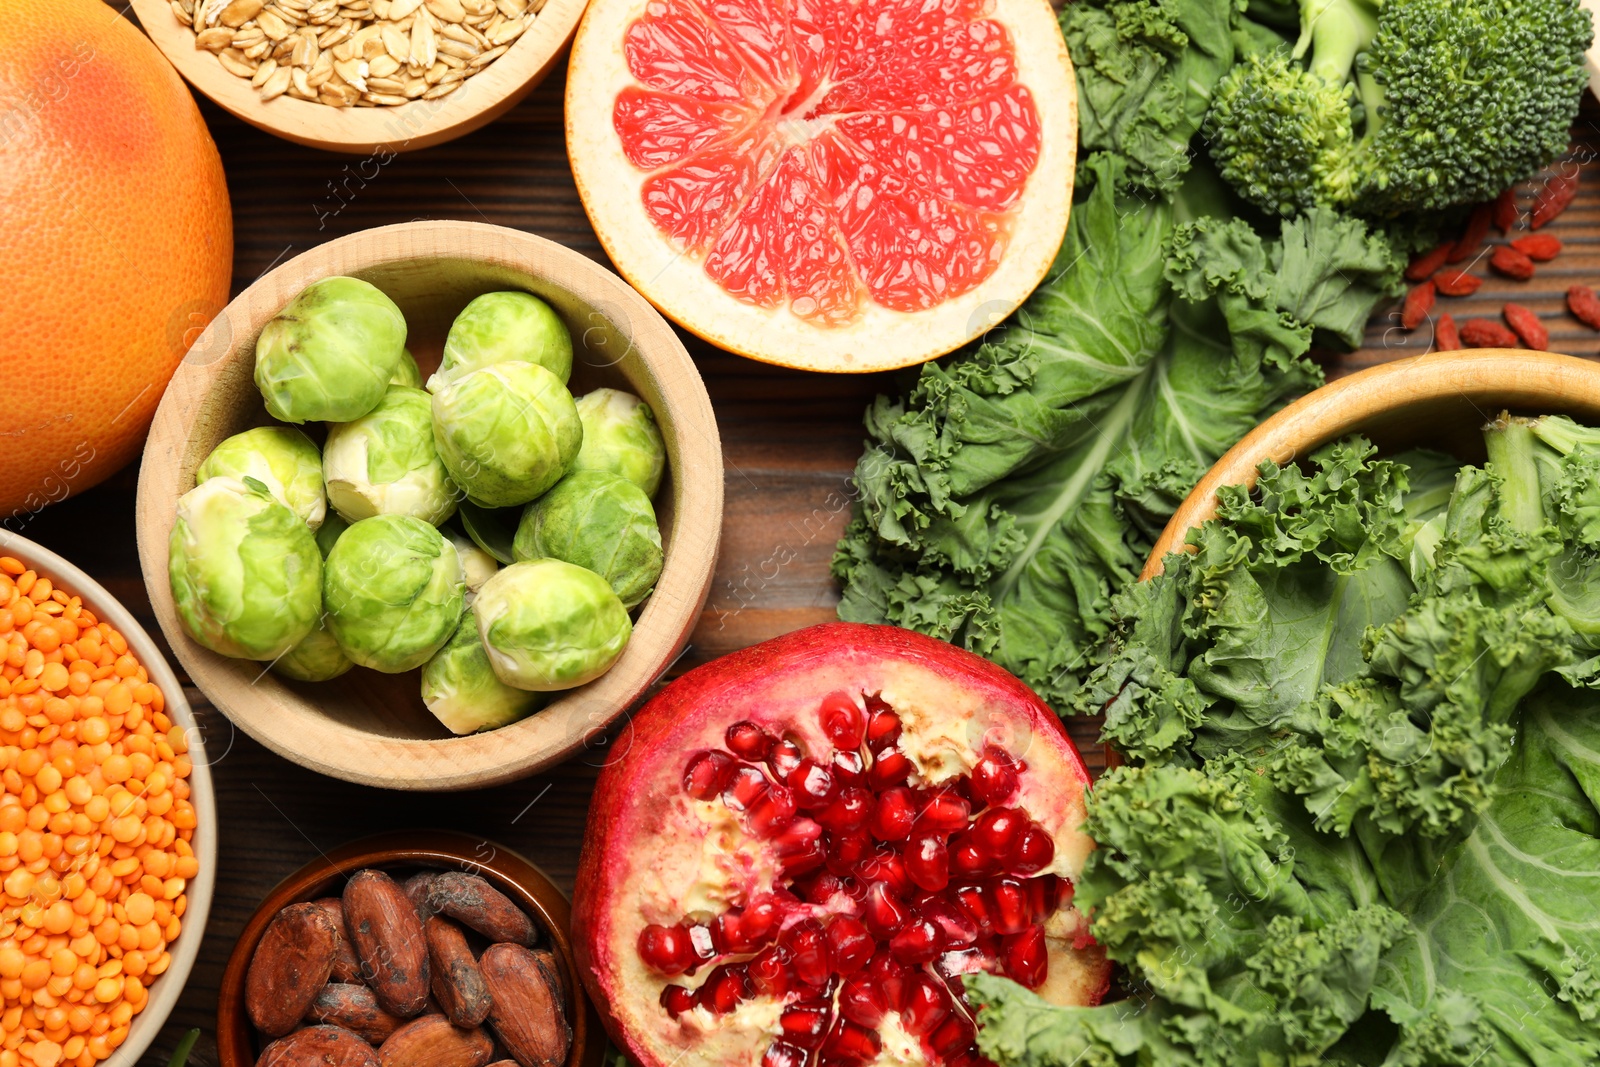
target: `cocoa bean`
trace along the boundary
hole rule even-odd
[[[562,991],[563,982],[550,954],[532,951],[519,945],[501,943],[493,945],[483,953],[479,964],[492,996],[489,1023],[505,1048],[521,1067],[557,1067],[564,1063],[571,1049],[573,1032],[564,1010]]]
[[[504,942],[528,946],[537,942],[537,930],[529,916],[511,900],[481,877],[460,872],[445,872],[436,876],[427,894],[428,905],[434,912],[446,915],[478,932],[492,942]]]
[[[379,1045],[404,1024],[405,1020],[384,1010],[373,991],[362,985],[338,983],[326,985],[313,1002],[307,1016],[311,1021],[336,1025],[354,1033],[375,1046]]]
[[[462,931],[453,923],[435,915],[426,921],[425,930],[430,956],[431,986],[434,996],[451,1022],[458,1027],[469,1028],[481,1025],[488,1016],[491,1000],[487,985]]]
[[[432,915],[433,911],[427,901],[429,891],[438,875],[437,871],[422,871],[407,878],[402,884],[403,889],[424,920]]]
[[[483,1067],[493,1054],[493,1041],[481,1028],[466,1029],[456,1028],[444,1015],[426,1015],[409,1022],[388,1038],[378,1050],[378,1057],[381,1067]]]
[[[349,879],[342,898],[346,927],[361,965],[362,977],[387,1012],[407,1018],[417,1015],[425,1007],[429,991],[429,977],[427,945],[420,917],[401,887],[382,871],[362,870]]]
[[[257,1067],[380,1067],[380,1060],[377,1052],[357,1035],[333,1025],[319,1025],[300,1030],[266,1046],[257,1062]]]
[[[330,977],[333,982],[342,983],[357,983],[361,981],[360,964],[346,931],[342,903],[339,897],[326,897],[314,902],[327,910],[335,922],[338,938],[334,964]]]
[[[256,1027],[268,1037],[279,1037],[291,1031],[298,1024],[329,977],[334,964],[338,932],[326,910],[313,903],[297,903],[284,908],[272,919],[256,948],[246,973],[244,997],[247,1014]]]

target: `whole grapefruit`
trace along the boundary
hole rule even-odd
[[[147,38],[100,0],[6,0],[0,40],[0,253],[8,273],[0,320],[0,523],[15,528],[18,518],[101,481],[135,457],[170,375],[202,328],[227,302],[232,262],[232,217],[220,157],[194,102],[176,73]]]

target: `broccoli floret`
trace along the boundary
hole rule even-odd
[[[1577,0],[1300,0],[1301,33],[1295,47],[1252,56],[1236,65],[1217,87],[1204,130],[1219,170],[1247,199],[1267,210],[1293,215],[1318,204],[1387,217],[1487,200],[1538,170],[1565,149],[1586,79],[1583,56],[1593,38],[1593,21]]]

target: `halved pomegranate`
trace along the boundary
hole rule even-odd
[[[732,654],[685,675],[643,706],[596,785],[575,892],[574,931],[581,972],[618,1045],[641,1067],[686,1063],[756,1067],[846,1067],[870,1063],[983,1064],[960,976],[980,970],[1009,976],[1060,1005],[1097,1004],[1109,984],[1109,965],[1073,902],[1073,883],[1093,845],[1081,831],[1088,774],[1055,715],[1022,683],[996,666],[945,643],[892,627],[828,623]]]

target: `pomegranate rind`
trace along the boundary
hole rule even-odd
[[[942,356],[987,332],[1016,309],[1045,278],[1065,236],[1071,205],[1077,146],[1077,80],[1054,10],[1046,0],[993,0],[984,17],[1004,25],[1015,52],[1016,84],[1026,88],[1038,113],[1039,159],[1016,203],[1005,213],[1010,235],[1000,262],[989,277],[971,290],[924,311],[892,311],[863,295],[859,317],[844,325],[816,326],[783,307],[765,308],[738,300],[708,275],[702,262],[680,252],[649,218],[640,193],[649,174],[631,162],[613,125],[613,107],[624,93],[638,86],[623,51],[626,31],[651,0],[592,0],[572,46],[565,104],[568,157],[583,205],[604,249],[619,273],[674,323],[719,347],[767,363],[815,371],[863,373],[909,366]]]
[[[827,744],[815,712],[823,696],[833,692],[879,693],[900,713],[910,748],[921,748],[926,781],[965,773],[984,743],[997,743],[1027,763],[1015,804],[1052,832],[1057,850],[1050,871],[1075,881],[1094,845],[1081,829],[1090,777],[1056,715],[1020,680],[982,658],[934,639],[895,627],[831,622],[814,626],[723,657],[686,674],[645,704],[621,733],[595,785],[574,894],[573,935],[580,973],[615,1043],[640,1067],[667,1067],[691,1049],[696,1063],[755,1064],[776,1023],[777,1002],[745,1004],[738,1024],[694,1032],[668,1020],[656,999],[666,981],[638,960],[637,938],[645,923],[673,924],[685,916],[684,882],[700,885],[706,839],[730,827],[701,825],[695,812],[705,810],[682,792],[683,770],[695,752],[722,746],[727,726],[744,718],[797,736],[808,749]],[[1110,965],[1097,946],[1072,947],[1087,930],[1087,919],[1067,906],[1046,927],[1050,940],[1050,977],[1038,994],[1059,1005],[1098,1004],[1109,987]],[[760,878],[759,845],[742,849],[736,835],[715,845],[727,862],[718,872]]]

